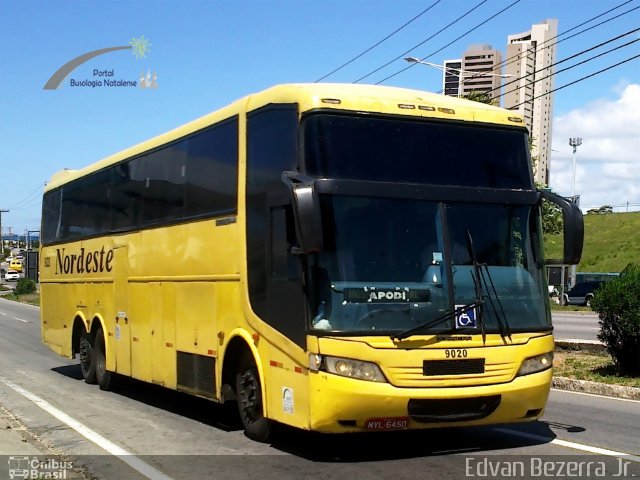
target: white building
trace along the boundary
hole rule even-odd
[[[537,158],[534,173],[536,182],[549,185],[549,163],[551,156],[552,117],[553,109],[553,94],[544,95],[554,89],[553,66],[556,60],[556,51],[555,40],[558,24],[557,19],[548,19],[541,23],[532,25],[531,30],[521,33],[508,36],[505,64],[505,73],[514,76],[515,80],[507,79],[504,85],[504,107],[523,114],[533,142],[532,156]]]
[[[472,45],[465,52],[462,59],[444,61],[443,80],[443,94],[450,96],[465,96],[473,91],[488,92],[493,96],[499,96],[501,52],[495,49],[490,45]],[[497,88],[498,92],[491,92]]]

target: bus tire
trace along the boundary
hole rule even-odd
[[[96,367],[94,347],[94,336],[83,329],[81,335],[79,343],[79,352],[81,372],[86,383],[91,384],[97,383],[96,376]]]
[[[262,393],[259,372],[252,357],[246,356],[240,361],[236,376],[236,393],[239,412],[246,436],[256,441],[263,442],[268,442],[271,437],[272,431],[272,422],[268,419],[264,417],[263,408]]]
[[[106,369],[106,353],[104,334],[101,328],[97,330],[95,337],[94,350],[95,366],[96,380],[101,390],[111,390],[113,386],[114,374]]]

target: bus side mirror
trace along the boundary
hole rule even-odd
[[[282,180],[287,186],[290,192],[296,232],[299,245],[299,250],[293,253],[308,254],[315,253],[321,251],[323,247],[323,239],[322,222],[319,197],[312,178],[294,171],[284,171],[281,176]]]
[[[549,259],[544,262],[548,264],[554,264],[577,265],[580,261],[583,247],[584,235],[584,221],[582,213],[578,206],[573,202],[566,198],[548,191],[540,191],[541,197],[555,204],[561,209],[563,217],[563,234],[564,240],[563,253],[564,259]]]

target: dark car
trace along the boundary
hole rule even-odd
[[[604,282],[600,281],[587,281],[576,283],[574,287],[564,294],[564,298],[563,305],[582,305],[591,306],[591,301],[593,298],[596,291]]]

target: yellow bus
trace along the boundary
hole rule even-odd
[[[526,128],[519,114],[492,106],[420,91],[380,86],[328,84],[293,84],[272,87],[80,170],[57,173],[48,184],[43,198],[41,264],[41,308],[43,341],[62,356],[79,357],[84,380],[109,390],[118,374],[222,402],[237,402],[246,435],[261,442],[269,439],[274,423],[328,433],[476,425],[531,421],[542,416],[550,387],[554,346],[541,239],[541,198],[557,203],[564,215],[564,257],[553,262],[577,263],[582,251],[583,218],[575,204],[534,187]]]

